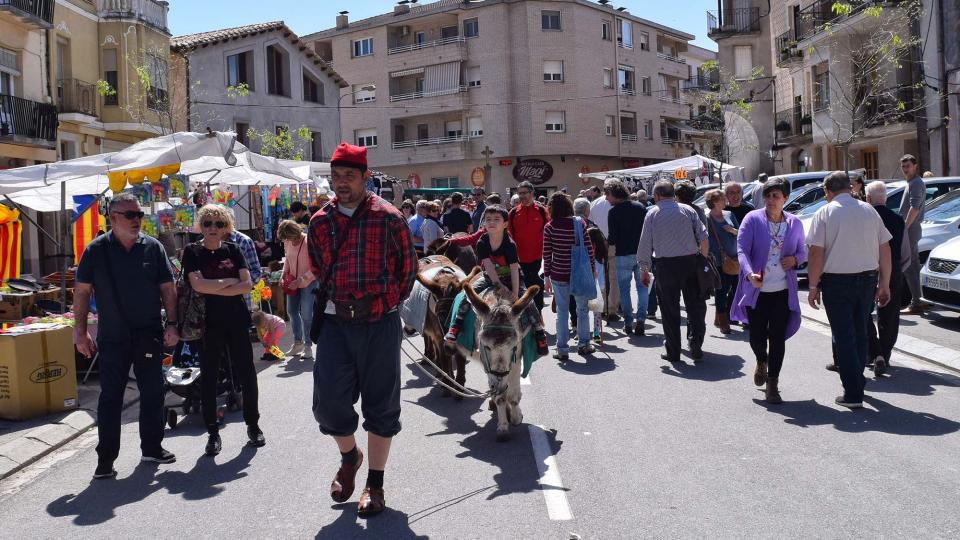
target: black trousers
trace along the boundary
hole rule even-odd
[[[664,331],[666,354],[673,359],[679,358],[681,349],[680,319],[680,299],[682,294],[687,316],[688,333],[691,347],[698,348],[702,346],[706,329],[705,325],[706,303],[701,294],[696,276],[697,264],[696,255],[689,256],[656,258],[654,262],[657,279],[655,280]]]
[[[258,424],[259,417],[258,404],[258,390],[257,375],[253,360],[252,348],[245,325],[231,324],[208,327],[202,339],[201,356],[201,398],[203,419],[209,433],[217,432],[219,428],[216,415],[217,401],[217,390],[220,368],[230,362],[235,383],[239,382],[242,393],[243,416],[245,423],[249,426]]]
[[[98,343],[101,393],[99,397],[97,423],[99,440],[96,450],[100,460],[112,462],[118,457],[121,437],[121,417],[124,393],[129,377],[130,366],[133,366],[140,396],[139,409],[139,426],[142,454],[156,454],[160,451],[164,427],[163,406],[164,394],[162,364],[162,347],[158,341],[152,358],[135,358],[136,349],[132,341],[123,343]]]
[[[529,288],[534,285],[540,286],[540,290],[535,297],[535,303],[539,311],[542,311],[544,304],[544,297],[543,293],[544,281],[540,276],[540,272],[542,265],[542,259],[528,263],[520,263],[521,274],[521,278],[524,282],[525,288]]]
[[[749,328],[750,345],[758,362],[764,362],[768,364],[767,372],[769,377],[777,378],[781,370],[785,353],[785,334],[789,316],[788,291],[784,290],[775,292],[760,292],[755,307],[747,309]]]
[[[900,319],[899,313],[904,281],[899,273],[891,275],[890,290],[891,294],[889,303],[878,310],[876,326],[873,322],[872,317],[868,317],[869,355],[868,362],[881,355],[889,363],[892,350],[898,338]]]

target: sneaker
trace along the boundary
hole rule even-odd
[[[268,352],[266,352],[261,356],[260,360],[263,361],[271,361],[276,358],[274,355]]]
[[[900,315],[924,315],[924,310],[923,306],[914,304],[900,311]]]
[[[633,332],[635,336],[645,336],[645,327],[644,322],[640,321],[639,321],[635,324]]]
[[[113,461],[99,461],[94,473],[93,478],[96,479],[101,479],[112,478],[117,476],[117,471],[113,467]]]
[[[149,454],[144,454],[141,459],[142,462],[149,462],[163,464],[175,463],[176,459],[174,454],[162,448],[160,448],[158,452]]]
[[[553,359],[555,359],[562,363],[563,362],[565,362],[569,360],[569,355],[566,353],[561,353],[557,352],[552,355]]]
[[[301,356],[301,360],[313,360],[314,358],[312,347],[312,345],[305,344]]]
[[[445,335],[444,337],[444,341],[451,344],[456,343],[457,339],[458,329],[451,327]]]
[[[591,355],[596,351],[592,344],[588,343],[578,347],[578,354],[582,356],[587,356]]]
[[[857,402],[845,400],[844,396],[839,396],[835,398],[835,404],[852,409],[858,409],[863,407],[862,401],[857,401]]]
[[[252,425],[247,427],[247,432],[249,440],[248,445],[255,447],[263,447],[266,443],[263,433],[257,425]]]
[[[205,454],[208,456],[216,456],[221,452],[222,448],[222,443],[221,438],[218,433],[210,433],[208,436],[208,441],[205,448]]]
[[[288,351],[284,351],[286,356],[297,356],[303,353],[304,347],[304,343],[300,341],[295,341],[292,347]]]
[[[874,360],[873,368],[875,377],[879,377],[883,375],[887,370],[888,365],[886,359],[882,355],[878,355]]]
[[[592,339],[595,343],[599,344],[602,343],[602,337],[599,333],[592,335]]]
[[[838,365],[834,363],[830,363],[825,366],[825,370],[836,372],[838,371]]]

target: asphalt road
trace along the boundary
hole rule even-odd
[[[205,439],[197,414],[188,417],[164,442],[179,460],[168,466],[140,465],[134,408],[128,411],[117,480],[90,482],[96,460],[93,431],[0,484],[0,513],[4,538],[428,538],[668,538],[957,537],[960,533],[960,432],[960,378],[896,355],[889,377],[868,383],[867,409],[852,412],[832,404],[841,389],[836,375],[822,368],[829,358],[829,339],[818,325],[807,323],[787,345],[788,357],[780,380],[785,404],[768,407],[751,381],[753,358],[742,332],[725,338],[711,328],[705,345],[706,361],[672,366],[659,359],[661,329],[654,321],[646,338],[626,338],[613,325],[601,354],[588,361],[574,355],[566,366],[541,358],[523,389],[524,424],[513,429],[513,440],[496,444],[494,415],[480,401],[445,398],[406,360],[402,395],[404,431],[396,438],[386,477],[388,512],[366,521],[355,516],[355,502],[334,505],[326,493],[339,459],[333,442],[321,436],[310,413],[312,362],[267,366],[260,374],[262,425],[269,443],[259,450],[243,446],[246,434],[239,413],[230,414],[222,454],[213,459],[202,456]],[[467,383],[481,389],[485,380],[477,364],[471,365]]]

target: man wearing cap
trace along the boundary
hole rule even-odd
[[[358,503],[358,515],[365,517],[380,513],[385,507],[383,477],[392,439],[400,430],[400,357],[401,329],[398,307],[411,291],[416,274],[417,262],[410,232],[400,211],[377,195],[366,191],[365,182],[368,177],[366,148],[340,143],[331,159],[331,183],[335,196],[311,218],[309,230],[309,255],[319,283],[318,298],[326,301],[314,313],[314,327],[311,332],[320,351],[314,367],[313,412],[322,432],[334,438],[341,454],[341,464],[331,485],[331,498],[338,503],[348,501],[354,490],[355,477],[365,457],[357,447],[355,435],[359,417],[353,405],[362,398],[363,429],[368,432],[369,471],[366,485]]]
[[[479,230],[483,214],[486,208],[485,197],[486,197],[484,189],[481,187],[474,187],[472,190],[472,197],[475,204],[475,208],[471,216],[473,231]]]

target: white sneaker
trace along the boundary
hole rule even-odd
[[[313,360],[314,358],[312,349],[312,345],[304,344],[302,350],[301,360]]]
[[[286,356],[296,356],[301,355],[304,351],[304,343],[299,341],[295,341],[292,347],[287,351],[285,353]]]

